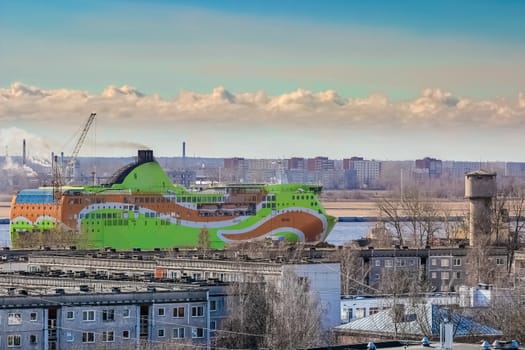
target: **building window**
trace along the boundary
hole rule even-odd
[[[453,261],[453,265],[456,266],[461,266],[461,258],[454,258]]]
[[[114,331],[104,331],[102,334],[103,341],[106,342],[113,342],[114,340]]]
[[[95,311],[93,310],[87,310],[83,311],[83,321],[95,321]]]
[[[30,321],[37,321],[37,313],[35,312],[31,312],[30,315]]]
[[[381,262],[378,258],[376,261],[375,259],[375,265],[376,267],[380,267],[381,266]]]
[[[203,338],[204,336],[204,329],[199,327],[192,327],[192,338]]]
[[[176,307],[174,308],[173,309],[173,317],[176,318],[183,318],[185,314],[185,307]]]
[[[29,338],[31,346],[32,345],[36,345],[37,343],[37,335],[31,334]]]
[[[504,259],[502,258],[496,258],[496,264],[499,265],[503,265],[504,263]]]
[[[105,321],[114,321],[114,310],[112,309],[108,310],[103,310],[102,313],[102,320]]]
[[[391,259],[387,259],[386,261],[385,259],[385,267],[392,267],[393,265],[393,264]]]
[[[21,347],[21,335],[8,335],[7,339],[7,343],[8,347]]]
[[[73,342],[74,340],[74,338],[72,332],[67,332],[66,335],[66,341],[69,342]]]
[[[378,313],[380,311],[379,308],[380,307],[370,307],[369,310],[369,315],[372,315]]]
[[[400,266],[402,267],[406,265],[406,261],[405,260],[400,258],[396,258],[396,266]]]
[[[125,318],[129,318],[130,316],[130,310],[128,309],[124,309],[123,312],[123,317]]]
[[[448,271],[445,271],[441,272],[441,279],[444,280],[448,280],[450,279],[450,275]]]
[[[347,308],[349,309],[346,309],[347,320],[349,321],[353,319],[353,309],[351,308]]]
[[[215,300],[211,300],[210,303],[210,311],[216,311],[217,302]]]
[[[204,315],[204,307],[202,306],[192,306],[192,317],[203,317]]]
[[[124,339],[128,339],[130,338],[130,334],[129,330],[124,330],[122,333],[122,338]]]
[[[161,328],[162,329],[158,329],[158,337],[164,337],[165,335],[165,329]]]
[[[158,309],[158,316],[165,316],[165,309],[166,308],[162,307]]]
[[[216,330],[216,321],[210,321],[210,330]]]
[[[456,271],[454,274],[455,279],[460,279],[461,277],[461,273],[460,271]]]
[[[431,274],[431,278],[434,279],[438,278],[437,277],[437,272],[432,272]]]
[[[432,258],[431,260],[431,264],[432,266],[436,266],[437,264],[437,259],[436,258]]]
[[[445,259],[441,259],[441,266],[446,267],[450,266],[449,265],[449,259],[447,258],[443,258]]]
[[[358,318],[356,319],[362,318],[366,316],[366,308],[362,307],[364,308],[356,308],[356,311],[355,318]]]
[[[22,322],[21,314],[19,313],[8,313],[8,325],[20,325]]]
[[[185,336],[185,328],[183,327],[179,327],[181,328],[174,328],[173,331],[173,338],[184,338]]]
[[[74,318],[74,312],[72,311],[67,311],[66,315],[66,319],[71,320],[75,319]]]
[[[94,332],[83,332],[82,335],[82,343],[94,343],[95,341],[95,336]]]

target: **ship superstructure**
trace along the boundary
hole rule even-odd
[[[174,185],[155,159],[151,150],[139,150],[137,161],[117,171],[107,184],[95,186],[63,187],[58,195],[53,188],[44,188],[23,190],[13,197],[10,216],[11,222],[10,230],[13,244],[21,237],[37,232],[45,232],[59,229],[81,235],[90,247],[112,247],[122,249],[141,248],[146,249],[180,247],[195,247],[204,244],[212,248],[222,248],[229,243],[272,238],[310,242],[323,241],[335,223],[335,218],[327,215],[318,198],[322,186],[302,184],[235,184],[212,188],[199,192],[192,192],[178,185]]]

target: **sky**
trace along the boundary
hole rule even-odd
[[[267,158],[327,156],[336,159],[360,156],[371,159],[393,160],[414,159],[428,156],[449,160],[487,161],[492,160],[525,161],[525,23],[525,1],[515,0],[443,0],[439,1],[343,0],[192,1],[144,0],[113,1],[109,0],[39,1],[0,1],[0,154],[21,155],[23,138],[27,140],[29,155],[47,157],[52,151],[70,154],[91,111],[97,113],[96,122],[89,132],[80,156],[133,156],[138,148],[150,148],[159,156],[179,156],[184,142],[189,156]]]

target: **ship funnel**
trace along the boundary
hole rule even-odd
[[[152,150],[138,150],[138,155],[137,162],[140,164],[148,162],[152,162],[154,161],[153,152]]]

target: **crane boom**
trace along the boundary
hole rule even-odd
[[[72,175],[76,160],[76,159],[83,144],[87,134],[96,116],[96,113],[91,113],[88,119],[85,124],[80,136],[70,157],[66,166],[65,171],[66,176],[70,179]]]

